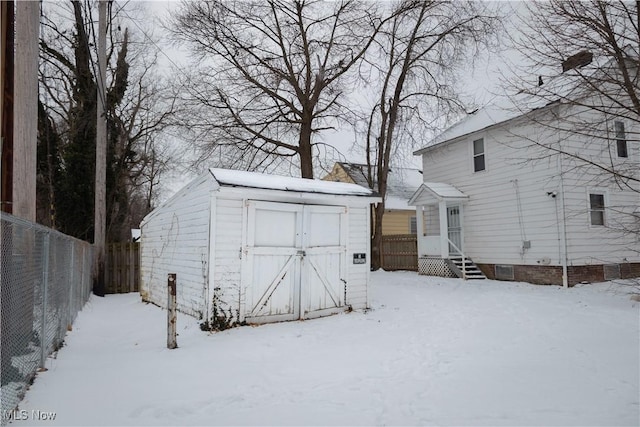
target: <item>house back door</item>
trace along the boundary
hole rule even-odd
[[[460,206],[448,206],[447,209],[447,222],[448,228],[449,250],[450,255],[459,255],[462,248],[461,217],[460,219]]]

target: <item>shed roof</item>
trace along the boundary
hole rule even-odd
[[[382,200],[372,190],[353,184],[297,178],[234,170],[215,168],[211,168],[189,183],[151,212],[143,219],[141,225],[147,222],[169,206],[178,204],[194,190],[207,183],[217,190],[233,197],[252,198],[288,203],[320,203],[332,205],[367,206],[372,203],[378,203]]]
[[[261,173],[233,170],[216,168],[209,168],[210,171],[216,181],[222,186],[241,187],[277,190],[310,193],[316,193],[340,195],[361,196],[370,196],[374,195],[373,191],[367,188],[355,184],[325,181],[263,174]]]

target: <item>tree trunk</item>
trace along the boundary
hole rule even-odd
[[[300,161],[301,178],[314,179],[312,148],[311,141],[312,127],[310,118],[306,120],[304,117],[300,132],[298,153]]]
[[[374,271],[382,268],[382,222],[384,211],[384,201],[372,207],[372,214],[373,218],[372,224],[371,251],[371,267]]]

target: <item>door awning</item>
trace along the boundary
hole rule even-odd
[[[429,182],[424,182],[416,191],[409,200],[408,205],[413,206],[437,204],[442,201],[449,202],[464,202],[468,201],[469,197],[453,186],[445,183]]]

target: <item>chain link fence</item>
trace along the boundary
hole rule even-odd
[[[16,218],[5,213],[0,213],[0,375],[1,385],[0,392],[1,426],[11,419],[11,411],[17,407],[38,369],[44,367],[46,358],[61,347],[66,333],[90,295],[92,283],[93,250],[90,244],[36,224]]]

